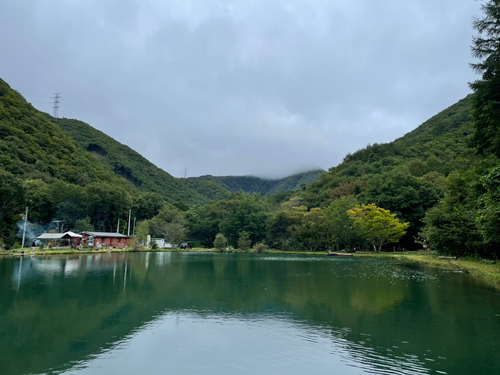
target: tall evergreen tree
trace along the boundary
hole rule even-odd
[[[469,84],[474,92],[472,103],[472,114],[475,130],[472,140],[472,144],[480,155],[494,154],[500,158],[500,0],[490,0],[481,6],[484,13],[484,18],[476,18],[473,22],[473,27],[478,31],[479,35],[473,39],[472,52],[473,56],[481,61],[470,65],[482,78]]]

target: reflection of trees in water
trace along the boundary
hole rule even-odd
[[[430,280],[424,281],[410,277],[414,271],[399,269],[388,263],[365,259],[353,260],[326,260],[314,258],[299,258],[295,261],[285,261],[278,257],[271,259],[258,256],[229,254],[111,253],[77,257],[24,259],[19,293],[15,288],[19,259],[0,259],[0,284],[5,292],[0,294],[0,353],[10,353],[0,360],[7,373],[39,373],[48,367],[62,367],[73,361],[79,361],[114,344],[165,311],[192,311],[235,314],[242,318],[263,313],[288,313],[288,317],[332,330],[332,341],[340,329],[343,333],[342,338],[355,345],[373,349],[380,355],[387,356],[386,348],[392,348],[394,356],[422,352],[424,348],[437,352],[446,351],[445,357],[454,358],[462,349],[461,342],[466,342],[486,354],[491,353],[491,345],[474,331],[478,328],[491,333],[491,320],[483,316],[495,306],[500,309],[499,301],[483,300],[484,309],[470,304],[471,296],[463,292],[464,285],[457,287],[457,279]],[[127,285],[124,289],[125,261],[127,261]],[[433,321],[433,330],[422,330],[429,325],[429,318]],[[473,315],[478,318],[473,322],[469,318]],[[402,338],[409,343],[403,345]]]

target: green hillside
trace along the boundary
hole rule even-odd
[[[4,81],[0,79],[0,167],[18,177],[25,179],[39,179],[49,183],[59,180],[78,185],[83,180],[89,182],[105,181],[121,184],[114,174],[104,165],[83,149],[57,126],[48,120],[42,113],[38,111]]]
[[[188,178],[186,183],[195,189],[198,184],[202,184],[201,186],[212,186],[215,190],[214,184],[220,186],[223,190],[218,189],[215,193],[221,196],[227,197],[228,192],[243,192],[251,194],[254,193],[260,193],[264,196],[272,195],[282,191],[294,191],[306,186],[319,179],[324,170],[314,170],[308,172],[300,173],[280,179],[267,179],[254,176],[214,176],[208,175],[197,177]],[[212,183],[208,185],[207,182]]]
[[[163,201],[160,196],[144,195],[135,187],[118,178],[109,167],[94,157],[68,136],[57,126],[48,120],[46,116],[38,111],[4,81],[0,79],[0,248],[13,246],[18,239],[18,224],[27,205],[29,209],[30,230],[40,232],[49,228],[53,219],[64,220],[61,229],[74,228],[79,219],[88,226],[103,230],[115,230],[118,219],[125,219],[129,209],[134,205],[134,213],[146,212],[149,207],[150,215],[154,215]]]
[[[125,181],[143,191],[148,192],[158,193],[168,202],[182,201],[189,204],[205,203],[208,199],[194,190],[187,187],[183,182],[157,167],[131,148],[120,143],[104,133],[81,121],[70,119],[61,119],[46,115],[52,122],[60,127],[63,131],[91,154],[97,160],[111,169],[117,175]]]
[[[29,232],[36,236],[46,230],[55,229],[54,218],[61,222],[59,229],[116,231],[120,220],[120,232],[128,232],[126,227],[129,211],[138,220],[149,219],[157,215],[167,202],[189,204],[205,203],[208,199],[150,163],[132,150],[86,124],[75,120],[56,119],[37,110],[5,82],[0,81],[0,248],[12,246],[19,241],[18,226],[26,206],[29,210]]]
[[[423,226],[422,222],[426,211],[435,205],[444,195],[447,176],[452,172],[470,168],[474,158],[472,150],[467,147],[468,135],[472,133],[472,124],[470,120],[470,95],[441,112],[401,138],[386,144],[374,144],[346,156],[341,164],[332,168],[317,181],[308,186],[303,192],[298,193],[305,204],[309,207],[324,207],[334,200],[344,196],[356,196],[360,203],[374,203],[397,214],[402,219],[411,223],[405,243],[409,246]]]

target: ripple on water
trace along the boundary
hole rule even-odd
[[[329,373],[342,374],[355,374],[366,373],[386,375],[406,374],[411,375],[429,374],[430,370],[415,356],[382,355],[379,349],[367,346],[362,342],[350,342],[345,336],[351,332],[348,328],[334,330],[310,325],[306,321],[295,320],[288,316],[259,315],[258,319],[251,315],[228,316],[223,314],[208,314],[204,316],[193,312],[168,312],[130,334],[112,347],[73,366],[67,374],[106,374],[120,372],[126,374],[133,374],[134,370],[142,366],[147,369],[153,362],[158,361],[158,356],[163,357],[170,370],[175,374],[177,369],[193,373],[224,374],[320,374]],[[182,353],[186,352],[196,354],[196,361],[184,362],[186,358]],[[174,350],[176,343],[182,336],[184,349]],[[150,366],[148,373],[157,374],[162,373]],[[195,336],[185,334],[193,331],[197,332]]]

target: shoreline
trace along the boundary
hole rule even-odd
[[[420,264],[427,266],[449,270],[459,271],[463,273],[467,273],[475,278],[480,280],[488,285],[500,290],[500,263],[489,260],[473,258],[441,259],[436,255],[424,254],[417,252],[412,253],[406,252],[404,253],[396,253],[364,254],[354,255],[360,257],[371,257],[387,259],[394,259],[406,263]]]
[[[370,252],[362,253],[353,253],[354,257],[367,257],[397,260],[404,263],[408,263],[419,264],[443,269],[459,271],[467,273],[476,278],[497,289],[500,289],[500,264],[490,260],[471,258],[447,259],[442,259],[435,255],[420,251],[413,252],[377,253]],[[220,251],[216,249],[194,248],[190,249],[116,249],[94,250],[61,249],[53,250],[35,250],[33,256],[45,256],[92,254],[121,253],[166,252],[206,252],[219,253]],[[262,254],[326,255],[327,252],[288,251],[278,250],[264,250]],[[27,248],[0,252],[0,257],[20,257],[23,249],[25,258],[31,256],[31,248]],[[233,253],[243,252],[236,249]],[[250,249],[248,253],[254,253]]]

